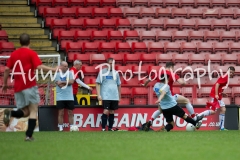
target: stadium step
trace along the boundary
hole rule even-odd
[[[30,45],[30,48],[34,50],[38,53],[43,52],[41,51],[56,51],[56,48],[54,47],[31,47]],[[48,53],[50,54],[51,52]]]
[[[12,6],[11,4],[11,6],[5,5],[1,5],[0,8],[1,13],[4,12],[9,12],[7,13],[11,12],[15,13],[16,12],[22,12],[20,13],[30,12],[30,7],[29,6],[21,5],[16,5]]]
[[[1,27],[12,28],[17,28],[15,27],[20,28],[40,28],[41,26],[41,24],[33,23],[13,23],[15,24],[9,23],[5,23],[1,24],[3,26]]]
[[[34,39],[48,39],[48,35],[41,35],[43,34],[39,35],[35,34],[37,35],[31,35],[31,37],[29,38]],[[15,39],[19,38],[20,34],[16,34],[18,35],[8,35],[8,38],[12,39],[16,38]]]
[[[39,40],[33,39],[35,40],[31,40],[30,45],[32,47],[51,47],[52,45],[52,41],[48,40]],[[20,39],[9,39],[9,41],[13,42],[15,47],[20,47],[19,40]]]
[[[1,24],[8,23],[16,24],[17,23],[24,23],[22,22],[27,23],[36,23],[37,25],[37,18],[32,17],[32,18],[29,17],[27,18],[23,16],[21,17],[17,17],[11,16],[13,17],[0,17],[0,20]]]
[[[32,12],[2,12],[1,14],[0,12],[0,16],[34,16],[34,13]]]
[[[32,35],[36,35],[36,34],[40,35],[40,34],[44,35],[44,29],[38,28],[16,28],[18,29],[14,28],[3,28],[3,30],[6,30],[7,34],[10,35],[19,35],[23,33],[26,33],[30,35],[30,36]]]
[[[27,5],[27,0],[1,0],[0,3],[0,5]]]

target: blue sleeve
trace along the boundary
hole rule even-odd
[[[161,91],[165,91],[166,93],[170,91],[170,88],[168,84],[166,84],[159,90]]]
[[[69,78],[70,80],[74,80],[73,72],[71,71],[69,71]]]
[[[102,83],[100,77],[101,73],[100,75],[100,71],[96,80],[96,84],[97,83],[101,84]]]
[[[55,82],[60,81],[60,75],[61,74],[57,73],[55,79],[54,80]]]

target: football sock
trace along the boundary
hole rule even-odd
[[[192,105],[190,104],[192,103],[188,103],[187,105],[186,103],[186,107],[189,113],[194,120],[196,120],[196,118],[194,110]]]
[[[114,121],[114,114],[109,114],[109,119],[108,120],[109,124],[109,128],[108,126],[109,130],[112,129]]]
[[[160,110],[157,110],[152,114],[151,119],[152,121],[156,119],[161,113]]]
[[[102,118],[102,129],[105,129],[105,127],[107,124],[107,118],[108,118],[106,114],[103,114],[101,118]]]
[[[70,125],[71,128],[73,125]]]
[[[58,125],[59,129],[59,130],[63,130],[63,125],[58,124],[60,125]]]
[[[206,110],[197,115],[200,116],[204,115],[204,117],[210,115],[211,113],[211,111],[210,110]]]
[[[173,128],[172,124],[167,124],[165,127],[165,129],[169,132],[172,128],[173,130]]]
[[[219,119],[220,129],[224,129],[224,124],[225,118],[225,114],[219,114]]]
[[[188,117],[185,119],[185,121],[194,125],[195,127],[196,123],[192,118]]]
[[[11,116],[13,117],[20,118],[24,116],[24,112],[20,109],[16,110],[18,111],[11,111]]]
[[[35,129],[36,123],[36,119],[29,119],[28,122],[28,128],[26,132],[26,136],[28,137],[32,137],[34,129]]]

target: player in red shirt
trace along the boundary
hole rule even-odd
[[[217,82],[216,82],[212,88],[210,94],[211,100],[213,103],[214,99],[218,100],[220,108],[219,121],[220,126],[220,130],[223,131],[228,130],[224,128],[225,114],[226,111],[225,104],[222,100],[222,95],[224,95],[223,90],[225,89],[224,87],[228,85],[229,81],[229,78],[232,78],[234,76],[235,68],[232,66],[231,66],[228,68],[229,74],[225,75],[222,77],[218,78]],[[211,115],[216,113],[216,110],[208,110],[199,114],[200,116],[202,115],[206,116]]]
[[[196,116],[192,105],[189,100],[185,97],[181,95],[175,94],[173,92],[173,83],[177,81],[179,83],[182,85],[185,85],[186,83],[183,78],[180,78],[176,73],[175,75],[173,71],[174,69],[174,63],[172,62],[167,62],[165,68],[166,74],[169,75],[169,79],[168,84],[170,87],[171,92],[177,102],[178,103],[182,104],[186,104],[186,107],[191,116],[195,121],[197,117]],[[156,110],[151,117],[151,119],[146,123],[145,128],[146,132],[152,124],[152,121],[156,119],[161,113],[161,109],[159,105],[159,110]],[[152,80],[148,79],[144,84],[143,86],[147,86],[147,84]],[[160,79],[157,79],[158,82],[160,82]],[[198,125],[200,128],[200,121]]]
[[[4,116],[3,120],[5,125],[9,126],[11,116],[12,117],[20,118],[29,116],[28,124],[28,128],[26,132],[26,136],[25,141],[32,141],[33,139],[32,135],[35,128],[38,110],[38,104],[40,100],[38,89],[36,82],[35,75],[35,69],[42,69],[45,71],[50,71],[48,70],[56,71],[58,68],[53,68],[43,65],[36,52],[29,48],[30,42],[30,38],[28,34],[22,34],[20,37],[20,41],[21,47],[13,52],[7,62],[7,65],[4,72],[4,82],[2,88],[3,93],[7,93],[6,92],[8,88],[7,84],[7,80],[10,74],[11,69],[15,79],[14,84],[14,95],[16,103],[17,111],[6,109],[4,111]]]
[[[70,70],[73,71],[75,80],[72,86],[73,88],[74,104],[75,105],[79,105],[78,101],[76,96],[78,92],[78,85],[82,85],[81,86],[90,90],[91,90],[93,89],[81,81],[78,75],[78,73],[79,73],[82,66],[82,62],[80,60],[76,60],[74,61],[74,65],[71,69],[70,67]]]

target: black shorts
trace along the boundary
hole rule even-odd
[[[117,110],[118,109],[118,105],[119,101],[113,100],[103,100],[102,103],[104,109],[111,110]]]
[[[177,105],[173,107],[168,109],[162,109],[163,114],[166,119],[166,122],[173,122],[173,115],[175,115],[181,118],[185,115],[185,111],[180,107]]]
[[[73,110],[75,108],[74,105],[74,101],[72,100],[64,100],[62,101],[57,101],[57,109],[64,109],[65,108],[69,110]]]

